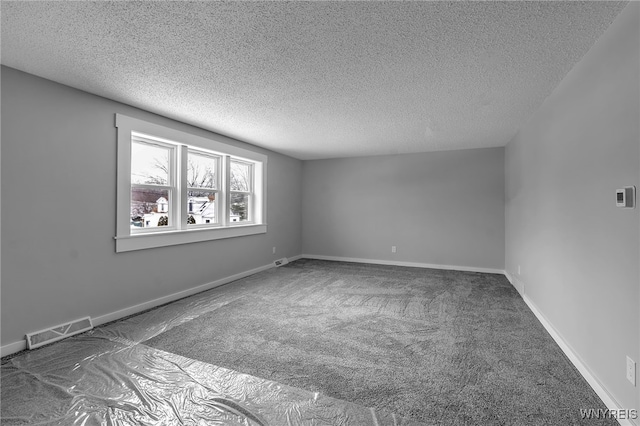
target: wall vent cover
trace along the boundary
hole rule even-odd
[[[26,334],[26,338],[28,349],[34,349],[39,347],[83,332],[92,329],[93,325],[90,317],[84,317],[70,322],[32,333]]]
[[[283,258],[281,259],[277,259],[279,260],[274,261],[274,265],[277,267],[285,265],[289,263],[287,258]]]

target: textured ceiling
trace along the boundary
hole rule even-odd
[[[2,64],[302,159],[419,152],[505,145],[604,31],[627,2],[292,2],[13,2],[2,1]]]

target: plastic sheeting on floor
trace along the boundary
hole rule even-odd
[[[203,293],[145,313],[33,351],[21,354],[2,364],[1,414],[2,424],[57,425],[240,425],[262,426],[267,425],[416,425],[420,424],[401,417],[241,373],[152,348],[139,343],[173,327],[242,297],[243,286]]]

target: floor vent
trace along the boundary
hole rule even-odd
[[[282,258],[275,261],[274,260],[274,265],[277,267],[285,265],[289,263],[287,258]]]
[[[26,337],[28,349],[34,349],[39,347],[83,332],[92,329],[93,325],[90,317],[86,317],[43,330],[26,334]]]

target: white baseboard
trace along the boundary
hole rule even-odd
[[[103,324],[159,306],[191,295],[217,287],[231,282],[257,273],[275,267],[273,263],[262,266],[195,287],[132,306],[96,317],[92,319],[93,325],[96,326]],[[18,352],[27,348],[26,340],[22,340],[5,345],[0,348],[0,356],[3,357]],[[292,261],[302,258],[301,254],[287,259]]]
[[[505,269],[504,274],[507,279],[523,298],[524,298],[525,292],[524,283],[520,282],[522,281],[513,278]]]
[[[576,368],[600,398],[608,409],[612,411],[622,410],[621,406],[611,395],[583,361],[562,336],[549,321],[530,298],[524,292],[524,283],[512,277],[509,273],[505,271],[505,276],[521,295],[524,301],[536,317]],[[624,426],[636,426],[636,423],[630,419],[617,419],[620,424]],[[589,407],[579,407],[582,408],[591,408]]]
[[[5,345],[0,348],[0,356],[3,357],[7,355],[10,355],[21,351],[27,349],[26,339],[19,341],[15,342]]]
[[[178,292],[159,298],[139,304],[114,312],[109,313],[92,319],[95,326],[103,324],[158,306],[201,292],[220,286],[274,267],[273,263],[246,271],[211,282],[207,283],[185,290]]]
[[[431,264],[414,262],[396,261],[372,259],[353,258],[345,257],[331,256],[308,254],[302,254],[302,258],[345,262],[364,263],[385,265],[400,266],[448,270],[452,270],[472,272],[490,273],[499,274],[504,274],[504,270],[499,269],[449,265]]]

